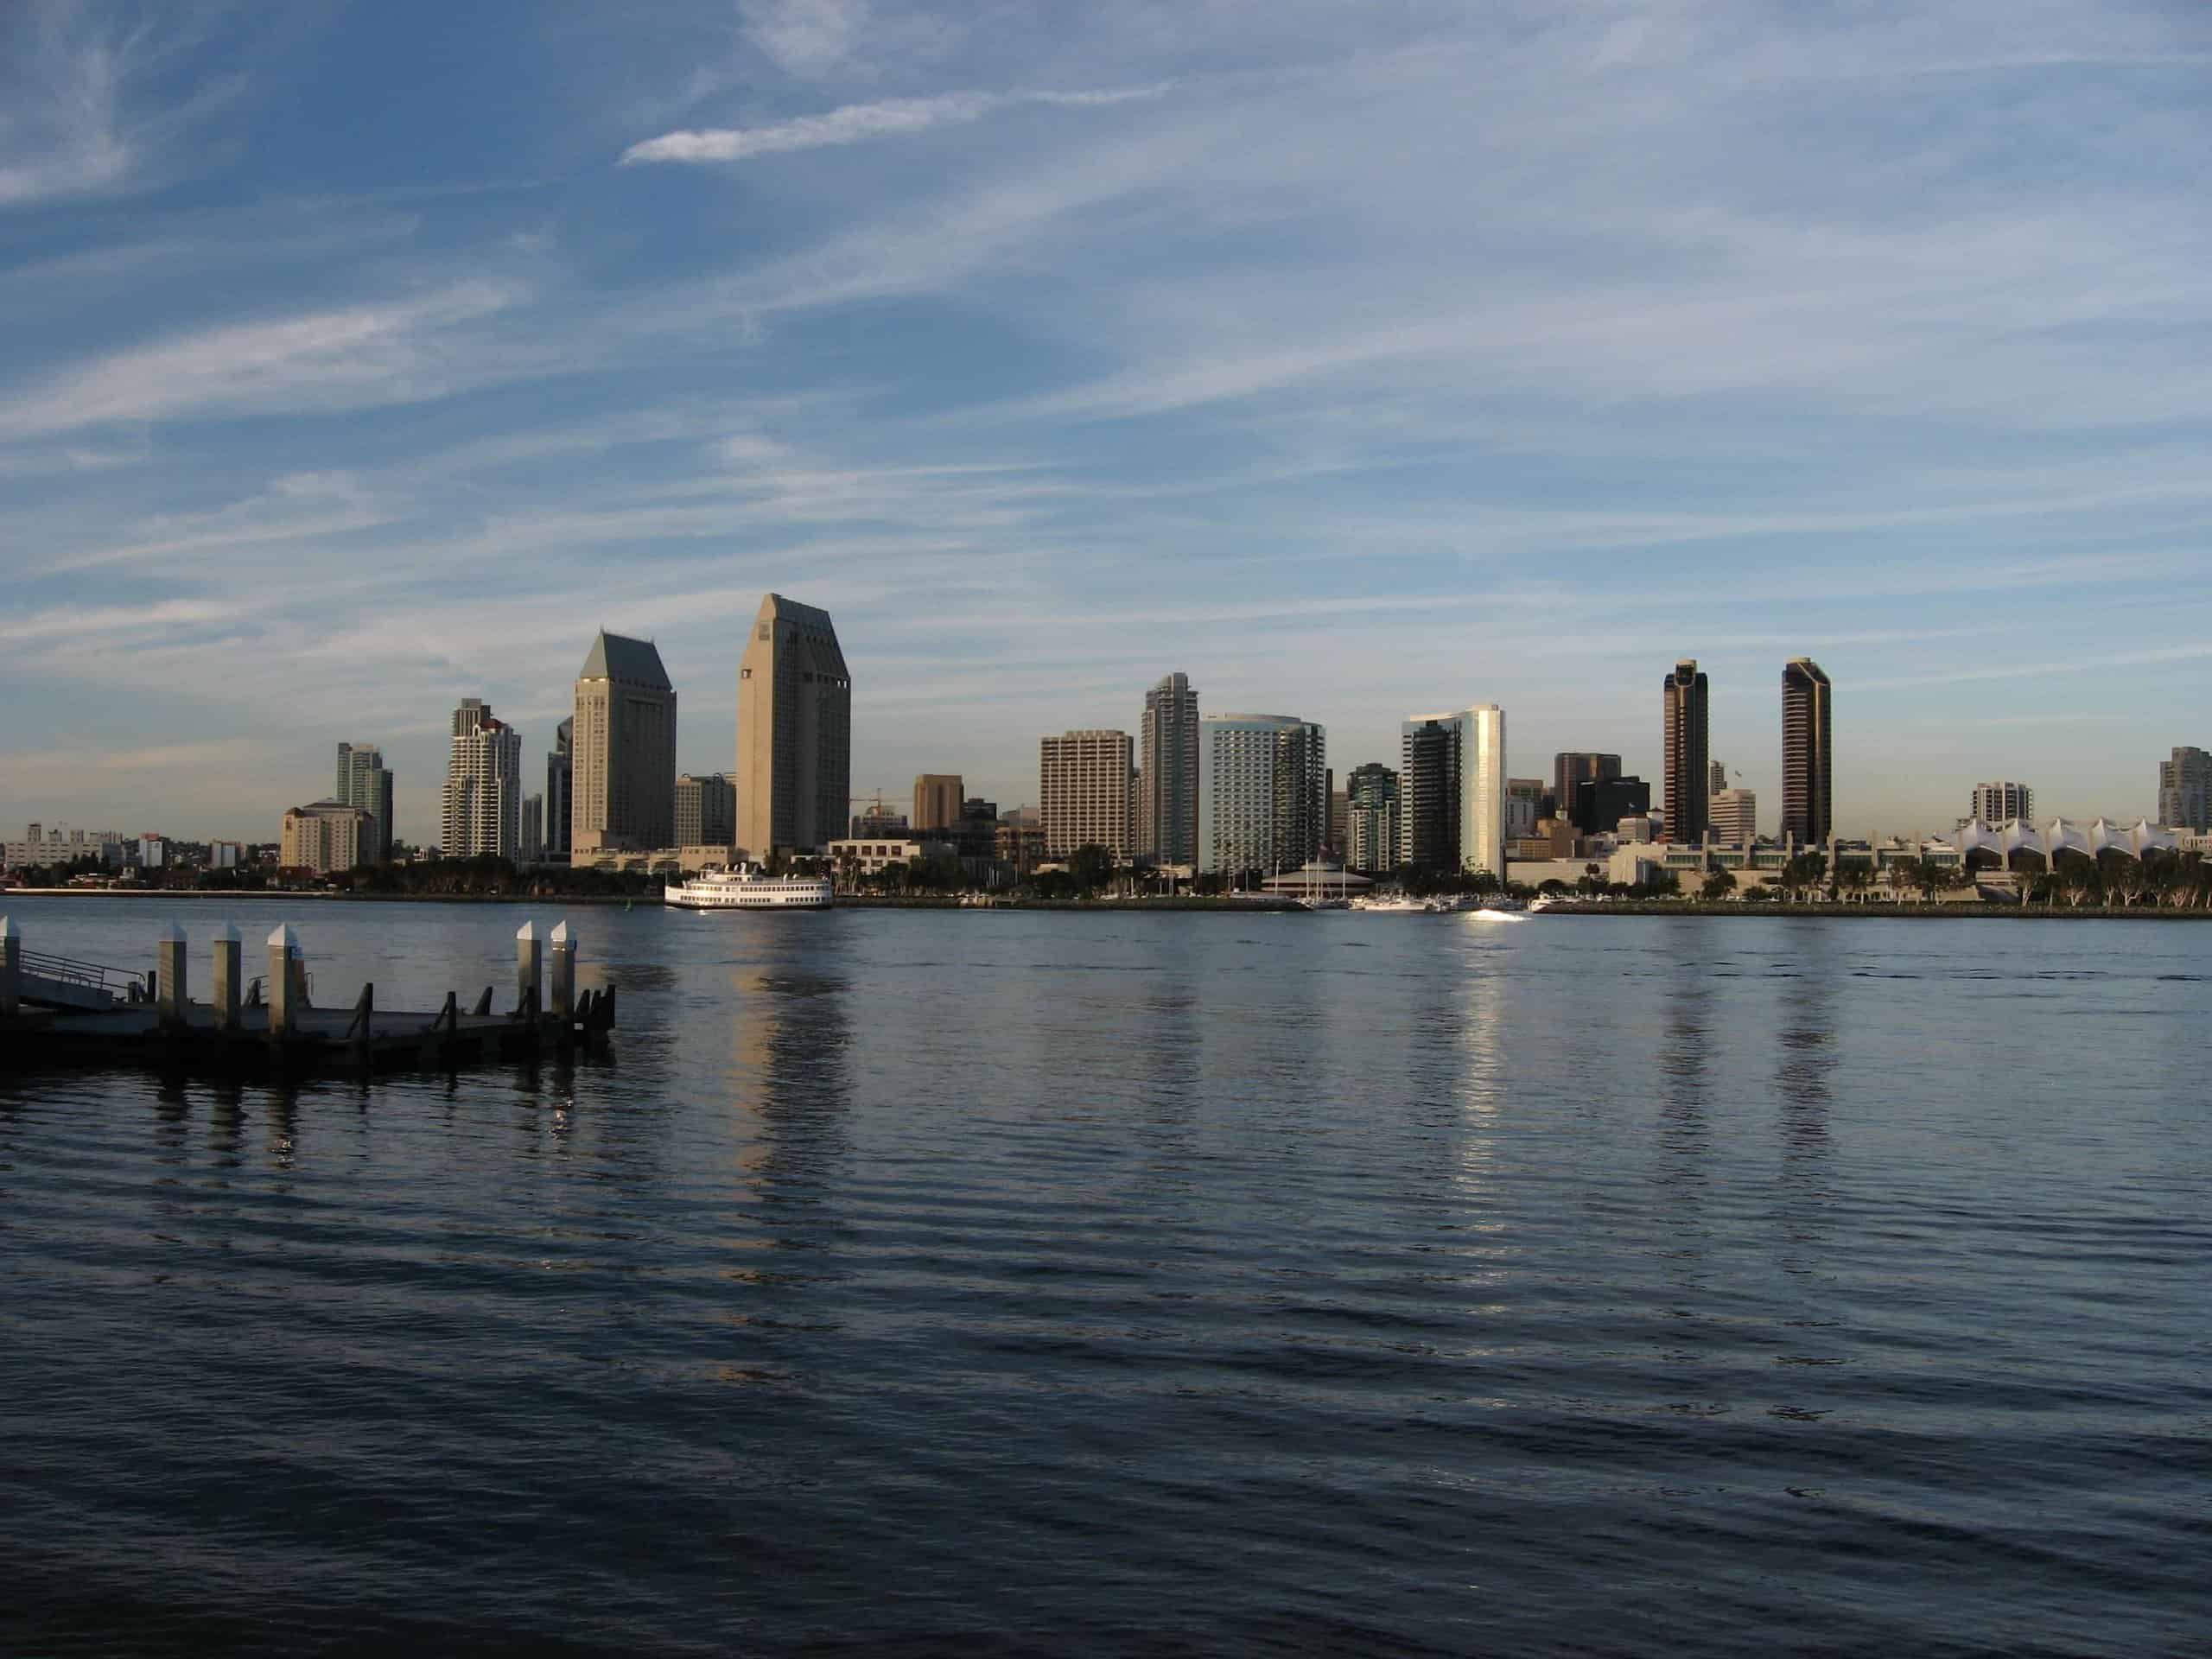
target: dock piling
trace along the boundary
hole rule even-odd
[[[487,984],[471,1012],[474,1017],[489,1016],[494,988]]]
[[[565,918],[555,926],[550,936],[550,1011],[559,1019],[563,1036],[570,1030],[575,1016],[575,970],[577,940]]]
[[[186,961],[187,937],[181,926],[172,919],[157,938],[156,994],[161,1022],[167,1027],[183,1022],[188,1009]]]
[[[14,1017],[18,1012],[21,969],[21,932],[10,916],[0,916],[0,1015]]]
[[[234,923],[226,921],[215,934],[213,944],[212,1006],[215,1029],[228,1033],[238,1026],[241,943],[239,931]]]
[[[543,1002],[543,951],[534,923],[526,921],[516,933],[517,954],[517,1014],[527,1018]]]
[[[283,924],[268,937],[269,1033],[273,1043],[292,1033],[299,1007],[298,941],[288,924]]]

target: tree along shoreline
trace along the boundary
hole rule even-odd
[[[2145,906],[2042,906],[1974,900],[1958,902],[1743,902],[1739,900],[1610,900],[1600,903],[1554,900],[1542,913],[1547,916],[1688,916],[1745,918],[1785,917],[1832,919],[2041,921],[2045,920],[2212,921],[2212,910]]]

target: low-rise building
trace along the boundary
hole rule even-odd
[[[904,866],[917,859],[930,859],[940,856],[957,857],[958,850],[955,842],[941,840],[858,837],[831,842],[827,853],[840,872],[867,877],[894,866]]]

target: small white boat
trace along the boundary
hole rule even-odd
[[[1402,895],[1391,897],[1362,897],[1351,900],[1351,908],[1363,912],[1389,913],[1421,913],[1425,908],[1422,901]]]
[[[709,868],[699,873],[689,881],[669,884],[663,892],[665,906],[696,910],[782,908],[829,908],[833,902],[833,886],[828,878],[808,876],[769,876],[757,864],[747,862],[733,868]]]

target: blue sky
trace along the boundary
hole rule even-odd
[[[398,773],[400,833],[432,835],[449,709],[480,695],[543,751],[596,626],[654,637],[680,690],[684,768],[728,766],[742,630],[766,588],[831,610],[855,676],[855,786],[903,794],[916,771],[957,771],[1006,806],[1034,798],[1038,734],[1135,722],[1147,683],[1185,670],[1211,711],[1261,708],[1325,721],[1337,768],[1391,756],[1404,712],[1498,701],[1516,774],[1545,775],[1556,748],[1607,748],[1656,773],[1660,678],[1680,654],[1713,674],[1713,745],[1776,815],[1781,664],[1810,653],[1836,681],[1839,823],[1847,831],[1948,826],[1977,779],[2023,779],[2050,811],[2145,813],[2164,751],[2212,733],[2212,10],[2196,3],[1315,3],[909,4],[898,0],[131,7],[13,0],[0,17],[0,819],[269,838],[283,808],[325,791],[336,740],[380,741]]]

